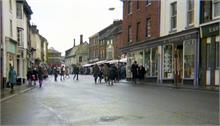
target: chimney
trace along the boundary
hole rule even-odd
[[[74,42],[73,47],[75,47],[75,39],[74,37]]]
[[[83,44],[83,35],[81,33],[80,38],[80,44]]]

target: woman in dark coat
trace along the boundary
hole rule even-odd
[[[144,69],[143,65],[140,65],[139,70],[138,68],[139,78],[140,80],[144,80],[146,72],[145,67]]]
[[[44,68],[40,67],[38,69],[38,73],[39,85],[40,89],[42,87],[43,77],[44,74],[43,69]]]
[[[96,63],[94,67],[93,65],[93,74],[95,82],[96,83],[97,83],[97,79],[99,75],[100,70],[99,69],[98,65]]]
[[[111,65],[109,69],[109,85],[113,85],[113,81],[115,80],[116,76],[116,69],[115,65]]]

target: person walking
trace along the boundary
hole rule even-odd
[[[108,84],[111,85],[113,85],[114,80],[115,82],[116,74],[116,66],[113,64],[112,64],[109,69],[109,80]]]
[[[136,61],[135,60],[131,67],[132,77],[133,80],[136,85],[136,80],[138,73],[138,65]]]
[[[57,67],[54,67],[53,71],[54,75],[54,79],[56,83],[57,79],[59,72]]]
[[[37,77],[37,68],[35,66],[32,72],[32,81],[34,81],[34,85],[36,85],[36,82],[38,78]]]
[[[43,69],[40,65],[38,68],[38,73],[39,85],[40,89],[42,87],[43,79],[44,71],[43,73]]]
[[[138,68],[139,78],[140,80],[144,80],[146,72],[145,67],[144,69],[143,65],[140,65],[139,70]]]
[[[9,80],[11,91],[10,90],[11,94],[14,90],[14,86],[16,83],[17,76],[16,71],[15,71],[13,66],[10,66],[9,75]]]
[[[73,81],[76,77],[76,80],[78,80],[79,69],[78,64],[74,69],[74,74]]]
[[[64,80],[65,69],[63,65],[61,68],[60,80],[62,80],[60,81]]]
[[[95,81],[95,85],[97,83],[97,79],[99,74],[99,70],[100,72],[98,65],[96,63],[94,67],[93,65],[93,76]]]
[[[31,86],[32,84],[32,72],[31,68],[28,68],[27,74],[26,77],[27,75],[28,86]]]
[[[99,83],[101,83],[103,76],[103,67],[101,65],[99,68],[99,74],[98,75],[99,79]]]
[[[107,83],[109,78],[109,68],[108,64],[105,63],[104,65],[103,72],[104,79],[105,83]]]

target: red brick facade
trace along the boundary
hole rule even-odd
[[[123,33],[123,44],[127,45],[128,41],[128,27],[131,26],[132,36],[132,43],[138,42],[142,42],[148,40],[159,37],[160,33],[160,0],[156,1],[151,1],[151,3],[150,4],[146,4],[146,1],[130,1],[132,4],[131,8],[131,12],[132,13],[128,14],[128,5],[129,1],[123,1],[123,21],[122,25]],[[146,21],[149,17],[151,20],[151,28],[150,33],[151,31],[151,37],[146,37]],[[139,38],[137,41],[137,23],[140,23],[139,32]],[[137,2],[139,2],[139,9],[137,9]]]

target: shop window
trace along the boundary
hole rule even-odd
[[[217,36],[216,39],[216,44],[215,42],[216,46],[215,44],[216,50],[215,49],[216,57],[216,68],[219,69],[220,69],[220,65],[219,61],[220,59],[219,58],[220,54],[219,56],[220,52],[220,36]]]
[[[210,68],[211,66],[211,38],[207,38],[207,42],[206,46],[207,50],[207,68]]]
[[[184,41],[184,78],[193,78],[194,76],[194,59],[195,55],[194,51],[195,47],[195,41],[197,41],[193,39],[191,40]]]
[[[173,64],[172,58],[172,54],[173,46],[171,45],[167,45],[163,46],[164,57],[163,62],[163,77],[166,78],[173,78],[173,68],[172,64]]]
[[[145,57],[144,60],[145,58],[144,64],[145,62],[144,66],[146,71],[146,76],[150,76],[150,51],[151,53],[150,49],[146,49],[145,52]]]
[[[157,76],[157,48],[152,48],[151,55],[151,72],[152,70],[151,75],[152,76]]]

